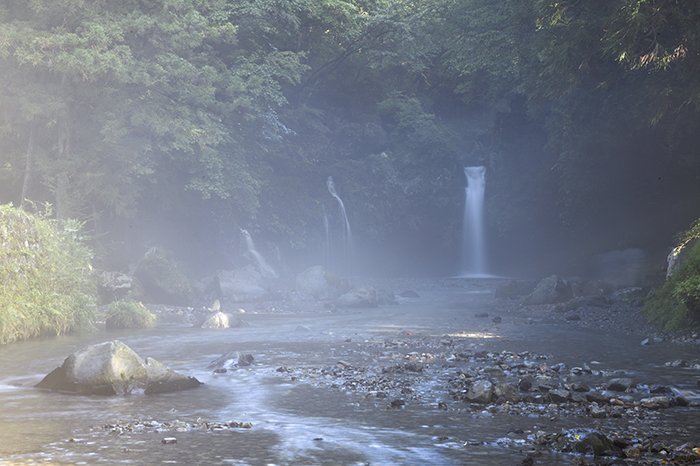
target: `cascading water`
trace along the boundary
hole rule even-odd
[[[323,206],[323,219],[325,235],[325,240],[324,244],[323,257],[327,268],[330,264],[331,257],[330,256],[331,252],[330,235],[330,226],[328,217],[326,211],[325,206]]]
[[[332,176],[327,177],[327,188],[332,197],[338,202],[339,210],[342,220],[342,248],[343,264],[346,268],[350,268],[350,263],[352,256],[352,251],[353,247],[352,242],[352,233],[345,206],[341,198],[337,193]]]
[[[330,194],[337,200],[342,218],[344,227],[343,232],[343,237],[346,248],[350,249],[352,242],[352,234],[350,224],[347,215],[345,207],[343,202],[339,195],[337,194],[332,176],[327,177],[327,187]]]
[[[245,240],[247,249],[249,254],[250,254],[263,277],[268,278],[278,278],[277,272],[271,267],[260,253],[256,249],[252,238],[249,232],[245,229],[241,228],[241,232]]]
[[[464,167],[464,171],[467,181],[467,185],[465,189],[465,200],[462,259],[462,275],[469,277],[487,276],[483,218],[485,185],[485,167],[481,166]]]

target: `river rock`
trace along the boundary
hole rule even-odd
[[[472,402],[486,404],[491,402],[493,396],[494,390],[493,383],[487,380],[479,380],[473,383],[466,396],[467,400]]]
[[[201,328],[206,329],[226,329],[230,328],[230,323],[228,315],[220,311],[218,311],[210,316],[201,324]]]
[[[613,447],[613,442],[604,435],[597,432],[592,432],[582,439],[573,445],[573,449],[577,452],[585,454],[587,453],[591,453],[596,456],[600,456]]]
[[[552,402],[558,403],[565,402],[571,399],[571,394],[568,390],[560,389],[554,389],[549,391],[550,398]]]
[[[63,364],[44,377],[36,386],[41,388],[84,395],[122,395],[142,390],[147,394],[171,392],[197,387],[202,384],[196,378],[183,375],[173,371],[154,359],[150,358],[143,359],[129,347],[119,340],[115,340],[89,346],[74,353],[64,360]]]
[[[511,402],[509,403],[517,402],[521,399],[517,389],[514,385],[507,383],[499,383],[494,387],[493,396],[500,402]]]
[[[377,293],[373,288],[356,288],[342,295],[336,300],[336,304],[340,307],[354,308],[373,307],[377,307],[379,303]]]
[[[666,396],[656,396],[652,397],[644,398],[640,400],[640,405],[647,409],[665,409],[671,407],[674,403],[673,398]]]
[[[614,378],[609,380],[606,386],[607,390],[619,392],[623,392],[630,388],[633,384],[632,379],[628,378]]]
[[[554,304],[566,301],[573,297],[573,293],[569,283],[555,275],[553,275],[540,281],[535,288],[534,291],[525,298],[524,304],[529,305],[533,305]]]

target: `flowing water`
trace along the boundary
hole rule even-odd
[[[353,249],[353,245],[352,232],[344,203],[340,196],[337,193],[332,176],[327,177],[327,188],[330,194],[338,203],[342,224],[341,232],[342,244],[342,250],[339,255],[342,264],[336,264],[342,267],[339,269],[347,271],[352,269],[350,262],[352,261]]]
[[[462,260],[462,276],[475,278],[488,276],[486,262],[486,249],[484,237],[484,219],[485,171],[485,167],[480,166],[463,167],[467,183],[465,190],[465,199]]]
[[[268,278],[278,278],[278,274],[268,263],[262,255],[257,250],[253,241],[252,237],[248,231],[244,229],[240,229],[246,243],[246,247],[249,254],[250,254],[263,277]]]
[[[689,369],[665,367],[665,360],[693,357],[695,348],[670,345],[640,347],[638,338],[554,325],[525,325],[522,320],[505,318],[502,325],[494,326],[474,318],[474,312],[494,306],[491,281],[453,280],[437,284],[428,282],[415,287],[421,297],[398,305],[374,309],[308,314],[246,314],[250,327],[225,330],[207,330],[175,325],[163,325],[151,330],[62,337],[0,346],[0,463],[5,464],[418,464],[519,464],[524,455],[516,448],[500,446],[500,440],[512,429],[556,429],[578,427],[608,420],[539,418],[499,415],[465,409],[459,401],[448,412],[418,403],[408,403],[403,410],[386,410],[386,404],[368,403],[362,394],[349,393],[280,375],[279,367],[318,367],[344,361],[357,366],[381,362],[382,352],[367,351],[367,343],[400,337],[402,332],[467,340],[475,349],[548,352],[554,359],[574,366],[595,359],[601,368],[626,369],[638,379],[670,384],[691,392],[698,374]],[[176,370],[197,377],[206,384],[198,389],[169,394],[116,397],[81,397],[38,390],[32,387],[70,353],[84,345],[119,338],[143,356],[152,356]],[[212,422],[242,421],[253,423],[253,428],[212,431],[192,430],[180,432],[126,431],[118,435],[100,426],[138,421],[195,422],[200,419]],[[695,407],[660,411],[655,422],[686,433],[691,438],[700,434],[700,418]],[[206,368],[209,362],[230,351],[252,353],[256,365],[216,375]],[[446,400],[445,388],[437,381],[427,381],[418,389],[426,399]],[[570,456],[552,454],[539,458],[537,464],[572,464]],[[162,437],[177,437],[177,444],[161,444]]]

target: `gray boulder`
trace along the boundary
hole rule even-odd
[[[553,304],[568,301],[573,297],[573,292],[569,283],[555,275],[553,275],[540,281],[535,288],[534,291],[525,298],[524,304],[529,305],[534,305]]]
[[[377,307],[379,304],[378,292],[372,288],[356,288],[340,296],[336,301],[336,305],[340,307],[355,308]]]
[[[154,359],[150,358],[143,359],[135,352],[121,341],[115,340],[89,346],[77,351],[64,360],[63,364],[44,377],[36,386],[40,388],[83,395],[123,395],[142,390],[145,394],[172,392],[197,387],[202,384],[196,378],[183,375],[173,371]]]
[[[267,296],[269,292],[261,285],[262,277],[255,270],[250,268],[239,270],[226,270],[217,272],[216,278],[218,285],[219,293],[223,298],[225,302],[254,301],[259,300]]]
[[[228,315],[220,311],[218,311],[211,315],[201,324],[201,328],[208,329],[225,329],[230,328],[230,321]]]
[[[494,386],[492,382],[488,380],[477,380],[471,387],[468,392],[466,396],[467,400],[476,403],[480,403],[485,404],[490,403],[493,397],[494,393]]]

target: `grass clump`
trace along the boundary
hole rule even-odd
[[[123,301],[115,302],[111,304],[106,316],[106,330],[125,329],[152,328],[155,324],[158,317],[154,314],[141,303],[133,301]]]
[[[81,329],[92,328],[96,301],[96,291],[91,264],[92,252],[84,245],[79,222],[70,220],[58,221],[49,219],[47,214],[32,214],[8,205],[0,205],[0,344],[45,335],[58,335]]]
[[[662,326],[666,330],[675,330],[697,325],[700,318],[700,241],[690,249],[687,257],[682,265],[663,285],[652,292],[645,302],[644,310],[651,321]]]

